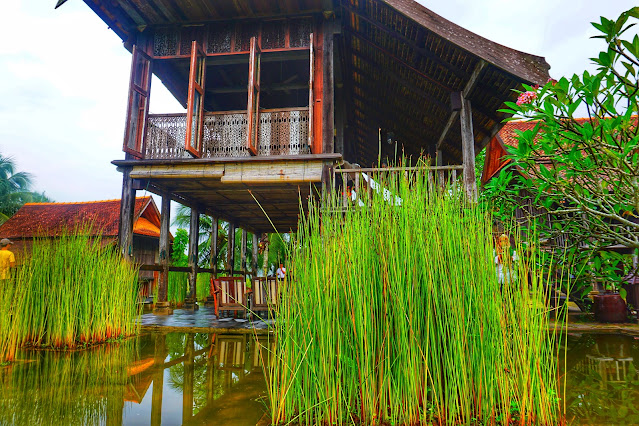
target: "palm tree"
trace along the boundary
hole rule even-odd
[[[198,249],[200,266],[207,266],[210,256],[211,247],[210,234],[212,227],[212,221],[210,216],[204,215],[200,215],[199,228],[199,242]],[[290,238],[287,234],[271,234],[269,239],[270,243],[270,248],[268,254],[268,265],[276,265],[285,259]],[[219,252],[218,261],[218,269],[226,269],[228,231],[229,227],[227,222],[221,221],[218,233],[218,248]],[[190,208],[182,205],[180,205],[177,210],[176,215],[173,221],[173,225],[188,229],[190,225]],[[236,229],[235,238],[235,248],[240,247],[241,241],[241,233],[239,229]],[[252,252],[252,238],[247,238],[247,260]],[[241,261],[240,256],[236,256],[235,261],[234,270],[239,269]],[[258,254],[258,265],[263,265],[263,254]]]
[[[51,200],[43,193],[31,192],[31,174],[24,172],[15,172],[16,167],[13,158],[4,156],[0,154],[0,223],[2,223],[10,217],[24,204],[28,202],[47,202]]]

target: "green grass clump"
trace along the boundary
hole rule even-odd
[[[561,420],[557,373],[556,334],[548,332],[547,307],[543,275],[535,265],[536,247],[529,246],[514,265],[510,275],[517,278],[500,284],[497,278],[491,216],[476,206],[467,203],[463,194],[452,187],[440,192],[430,190],[426,172],[421,170],[387,180],[376,177],[387,190],[373,191],[370,200],[362,190],[362,204],[343,209],[338,198],[326,200],[322,208],[312,205],[292,243],[288,281],[281,286],[281,302],[276,311],[276,348],[268,375],[272,424],[501,424],[556,424]]]
[[[187,295],[189,277],[187,272],[169,272],[168,276],[167,291],[167,295],[168,301],[177,306],[182,306]]]
[[[80,228],[71,233],[65,232],[55,239],[35,238],[30,253],[25,253],[23,266],[16,268],[14,277],[4,283],[0,293],[0,360],[9,361],[13,360],[17,348],[23,346],[62,348],[75,348],[104,342],[137,333],[140,327],[137,319],[139,312],[137,278],[137,269],[121,257],[111,245],[105,245],[101,238],[92,236],[88,228]]]

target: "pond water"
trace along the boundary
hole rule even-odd
[[[262,371],[261,349],[270,346],[267,337],[248,334],[224,335],[220,334],[150,333],[121,343],[108,345],[90,350],[69,353],[48,351],[22,351],[19,356],[22,361],[0,369],[0,425],[50,424],[167,425],[189,424],[206,425],[255,425],[267,410],[267,392]],[[567,369],[567,392],[565,400],[568,418],[571,424],[639,424],[639,380],[635,374],[639,363],[639,340],[629,336],[585,334],[568,336],[568,354],[561,367]]]

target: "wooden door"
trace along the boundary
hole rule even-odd
[[[205,91],[206,57],[202,48],[197,41],[192,41],[187,108],[187,120],[185,144],[185,149],[195,157],[201,157],[203,140],[204,95]]]
[[[146,130],[152,71],[152,59],[147,55],[134,44],[132,52],[132,61],[127,109],[127,115],[123,147],[123,151],[137,158],[144,158],[144,142]]]
[[[248,93],[247,118],[247,140],[246,147],[251,155],[257,155],[259,135],[259,128],[260,118],[259,109],[260,87],[260,68],[261,50],[258,44],[256,37],[251,37],[250,42],[249,72]]]

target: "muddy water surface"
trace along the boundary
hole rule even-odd
[[[256,337],[250,334],[223,335],[219,334],[151,333],[120,343],[80,352],[24,351],[20,353],[21,362],[0,369],[0,425],[30,425],[34,424],[69,425],[87,424],[132,425],[255,425],[267,410],[267,392],[261,363],[267,352],[261,349],[271,346],[266,336]],[[561,360],[562,371],[568,371],[566,378],[567,392],[564,400],[570,424],[630,425],[639,423],[639,378],[636,371],[639,366],[639,339],[618,335],[581,334],[567,336],[568,356]]]

